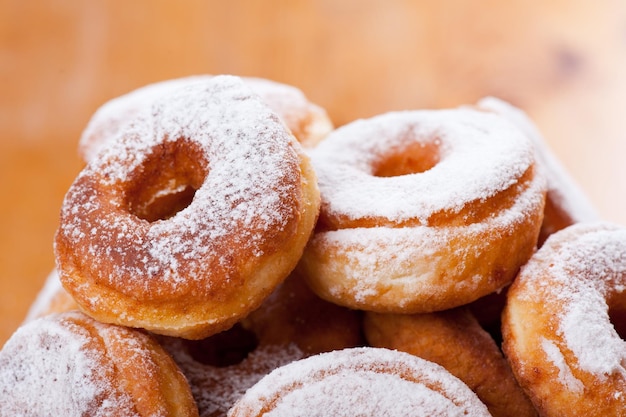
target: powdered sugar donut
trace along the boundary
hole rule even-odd
[[[83,311],[100,321],[147,329],[157,333],[192,338],[201,338],[228,328],[258,306],[294,268],[312,231],[318,214],[319,196],[315,175],[301,147],[277,116],[238,77],[223,76],[178,89],[154,101],[150,112],[144,112],[123,130],[82,171],[71,186],[62,205],[60,224],[55,237],[55,254],[61,281]]]
[[[45,415],[64,416],[199,416],[189,387],[184,377],[167,353],[147,334],[118,326],[102,324],[79,312],[68,312],[59,314],[53,314],[31,321],[18,329],[7,342],[0,352],[0,416],[41,416]]]
[[[196,84],[201,85],[210,79],[211,75],[197,75],[162,81],[150,84],[108,101],[98,108],[89,121],[79,140],[78,152],[84,161],[91,161],[102,147],[142,111],[151,109],[151,104],[158,98],[179,88]],[[301,91],[295,87],[285,84],[257,77],[245,77],[241,79],[273,110],[278,114],[301,144],[306,147],[313,147],[329,133],[333,128],[332,122],[323,108],[309,101]]]
[[[488,410],[468,387],[440,366],[406,353],[379,348],[352,348],[321,354],[288,364],[272,372],[248,390],[229,412],[230,417],[244,416],[248,417],[265,415],[280,416],[350,416],[354,415],[379,416],[454,416],[458,415],[489,416]]]
[[[481,109],[494,112],[506,118],[523,131],[533,142],[535,149],[538,167],[546,177],[547,185],[546,202],[543,221],[538,241],[540,246],[549,235],[575,223],[584,222],[599,221],[600,217],[588,198],[550,149],[538,129],[525,113],[506,102],[493,97],[487,97],[478,102],[477,107]]]
[[[510,288],[503,316],[503,349],[521,386],[527,391],[542,416],[578,415],[583,416],[621,416],[626,414],[626,343],[615,329],[624,329],[626,306],[626,230],[621,226],[602,223],[578,223],[553,234],[524,267]]]
[[[449,110],[395,112],[351,123],[335,130],[310,153],[318,176],[322,200],[320,215],[315,234],[304,253],[300,266],[312,288],[322,297],[348,307],[381,312],[414,313],[447,309],[471,302],[510,283],[520,267],[534,251],[543,213],[546,181],[536,172],[532,143],[518,130],[500,116],[470,109]]]

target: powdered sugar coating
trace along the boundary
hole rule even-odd
[[[268,240],[276,230],[284,230],[297,214],[293,206],[294,195],[300,196],[299,147],[278,118],[237,77],[221,76],[175,89],[153,101],[149,111],[141,112],[133,122],[120,131],[80,174],[64,199],[58,235],[76,250],[75,259],[90,259],[90,274],[123,292],[129,282],[136,282],[133,291],[142,291],[144,297],[163,297],[151,282],[157,280],[163,293],[177,295],[189,290],[186,283],[203,280],[203,291],[212,292],[212,281],[204,278],[212,269],[229,270],[238,262],[228,248],[244,248],[248,258],[256,258],[265,255]],[[137,173],[156,147],[181,140],[186,141],[199,149],[208,166],[205,181],[195,193],[192,203],[169,219],[146,223],[128,211],[125,192],[125,183]],[[109,195],[102,199],[103,191]],[[62,277],[64,268],[59,267]]]
[[[317,172],[322,198],[322,211],[331,217],[345,217],[349,219],[370,218],[382,218],[398,223],[411,219],[419,219],[421,225],[428,225],[431,215],[443,211],[455,213],[471,202],[484,200],[512,186],[533,163],[532,145],[523,135],[501,117],[468,109],[394,112],[354,122],[335,130],[310,153]],[[438,148],[439,162],[425,172],[384,178],[375,176],[373,169],[377,162],[395,149],[402,149],[415,142]]]
[[[574,376],[562,353],[556,345],[551,341],[545,338],[541,338],[540,346],[550,362],[558,368],[558,377],[560,382],[565,385],[567,389],[573,392],[582,394],[584,390],[583,382]]]
[[[78,150],[84,161],[88,162],[94,158],[102,147],[112,138],[116,136],[134,119],[143,111],[151,108],[151,104],[159,97],[170,93],[178,88],[185,86],[190,86],[196,83],[206,82],[207,78],[203,76],[191,76],[183,78],[165,81],[145,86],[110,100],[97,109],[90,119],[79,140]]]
[[[114,372],[112,364],[104,358],[101,349],[85,329],[69,320],[59,321],[52,315],[32,321],[18,329],[5,345],[0,353],[0,415],[13,416],[39,416],[43,415],[70,416],[86,415],[103,417],[113,415],[136,416],[131,399],[112,385],[109,375]]]
[[[608,300],[625,299],[623,294],[626,289],[626,228],[606,223],[581,223],[569,227],[551,236],[521,272],[518,285],[527,289],[516,293],[519,299],[547,305],[560,306],[556,311],[550,310],[555,316],[535,318],[544,322],[555,324],[555,338],[550,345],[571,352],[576,358],[576,363],[566,363],[569,368],[579,368],[603,380],[616,375],[626,383],[626,343],[617,333],[611,323]],[[563,378],[564,385],[571,385],[568,378]],[[553,361],[561,369],[564,365],[559,361]],[[548,351],[548,358],[556,357]]]
[[[505,235],[508,231],[521,225],[541,203],[543,182],[535,181],[516,201],[512,207],[486,219],[482,222],[460,227],[434,228],[423,226],[396,228],[388,227],[352,228],[318,232],[311,240],[311,247],[325,247],[337,257],[346,260],[340,263],[333,263],[327,266],[345,278],[328,284],[329,291],[339,295],[349,289],[360,302],[370,298],[379,298],[384,288],[389,288],[386,282],[391,276],[394,286],[404,288],[403,292],[395,294],[394,301],[401,308],[412,301],[416,294],[422,294],[428,299],[435,299],[450,291],[470,294],[479,290],[484,284],[484,276],[476,275],[458,282],[450,279],[441,280],[437,278],[438,271],[443,268],[449,276],[462,276],[466,274],[466,264],[458,263],[455,270],[447,267],[450,257],[449,250],[453,247],[455,258],[468,259],[490,250],[491,241],[484,237],[490,234]],[[462,235],[464,241],[474,242],[472,246],[457,244]]]
[[[284,345],[268,345],[260,346],[249,354],[241,363],[223,367],[207,365],[197,361],[184,346],[184,342],[176,339],[165,340],[163,345],[170,353],[188,380],[194,397],[197,403],[200,417],[205,417],[226,415],[227,412],[246,391],[274,369],[305,357],[304,353],[294,344]]]
[[[343,375],[331,375],[319,381],[314,381],[307,385],[305,389],[296,390],[285,395],[280,401],[277,408],[265,414],[266,417],[277,416],[346,416],[359,414],[361,404],[365,404],[365,408],[368,414],[379,416],[404,416],[408,412],[419,412],[423,415],[434,416],[438,415],[455,416],[463,416],[465,412],[458,410],[453,411],[449,409],[448,399],[435,391],[431,391],[422,385],[418,385],[406,380],[389,375],[366,371],[359,374],[359,378],[347,378]],[[380,390],[383,386],[385,393],[393,393],[390,395],[380,395]],[[414,405],[417,398],[420,403],[418,407]],[[371,398],[376,398],[374,403]],[[316,405],[315,409],[310,407]]]
[[[229,413],[231,417],[240,415],[253,416],[257,415],[288,416],[319,415],[352,416],[356,415],[399,416],[416,415],[455,416],[460,415],[489,416],[487,409],[467,386],[438,365],[405,353],[379,348],[352,348],[321,354],[297,361],[277,369],[251,388]]]
[[[167,95],[180,88],[191,88],[195,85],[201,86],[215,76],[209,75],[195,75],[157,82],[142,87],[108,101],[98,108],[89,121],[82,133],[79,142],[78,150],[84,161],[91,161],[102,148],[107,146],[108,141],[117,135],[143,111],[151,108],[152,103],[162,97]],[[270,108],[278,114],[301,142],[305,146],[314,145],[332,129],[332,124],[324,109],[310,102],[299,89],[288,85],[260,78],[247,77],[242,79]]]

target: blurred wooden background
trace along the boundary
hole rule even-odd
[[[626,3],[621,0],[436,0],[228,0],[130,0],[42,0],[36,1],[0,0],[0,231],[0,346],[15,330],[54,263],[51,244],[63,195],[81,166],[76,153],[77,139],[90,116],[104,101],[151,82],[193,74],[224,73],[265,77],[298,86],[314,101],[326,108],[337,125],[386,111],[410,108],[435,108],[472,103],[484,95],[495,95],[525,109],[540,127],[553,149],[607,220],[626,223],[626,169],[623,163],[626,145]]]

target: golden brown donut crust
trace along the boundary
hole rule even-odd
[[[467,308],[459,308],[440,312],[411,315],[387,314],[365,312],[364,329],[369,345],[400,350],[439,364],[468,385],[488,408],[493,417],[522,416],[537,416],[536,411],[517,383],[502,353],[492,338],[479,324]]]
[[[326,301],[318,297],[308,286],[302,276],[294,272],[265,300],[261,306],[242,321],[243,326],[256,334],[260,344],[279,345],[295,344],[306,356],[349,347],[363,346],[365,342],[362,331],[362,312],[349,309]]]

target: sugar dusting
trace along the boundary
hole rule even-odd
[[[56,314],[32,321],[18,329],[0,352],[0,409],[3,415],[38,416],[44,415],[67,416],[89,415],[106,417],[127,409],[127,416],[134,416],[132,402],[128,397],[118,393],[106,376],[112,371],[101,357],[102,353],[90,346],[90,337],[86,331],[70,321],[57,321]]]
[[[93,115],[81,135],[79,142],[79,151],[86,162],[95,158],[99,151],[108,145],[109,140],[117,135],[123,130],[143,111],[151,108],[152,104],[161,97],[170,94],[177,89],[183,88],[189,88],[194,85],[202,85],[215,76],[209,75],[195,75],[185,77],[156,82],[137,89],[108,101],[101,106]],[[290,129],[295,133],[302,129],[306,137],[296,137],[306,146],[308,140],[315,141],[326,134],[332,129],[332,125],[323,109],[311,103],[298,88],[288,85],[260,78],[244,77],[242,81],[255,92],[270,108],[276,112]]]
[[[562,305],[562,309],[555,314],[557,338],[562,342],[543,346],[555,346],[562,344],[577,357],[577,364],[566,364],[571,367],[576,366],[602,380],[616,374],[626,379],[626,342],[617,334],[610,321],[607,297],[621,297],[626,287],[626,228],[605,223],[581,223],[572,226],[550,237],[529,263],[523,269],[520,279],[529,290],[523,298],[536,302],[547,304]],[[552,360],[558,368],[564,368],[558,361]],[[556,358],[548,349],[548,357]],[[564,383],[568,384],[569,379],[564,377]]]
[[[245,392],[262,378],[276,368],[304,357],[306,355],[294,344],[284,346],[276,345],[264,345],[251,352],[242,363],[223,367],[218,367],[204,364],[195,360],[184,347],[184,342],[175,339],[165,340],[164,346],[170,353],[189,381],[194,398],[197,403],[200,417],[206,417],[224,415]]]
[[[265,414],[267,417],[276,416],[349,416],[354,411],[361,412],[360,405],[366,403],[365,409],[370,415],[383,416],[403,416],[408,412],[418,411],[424,415],[457,415],[461,416],[466,414],[459,410],[451,411],[448,406],[450,401],[442,395],[425,387],[406,380],[389,375],[366,371],[359,374],[359,378],[347,378],[343,375],[331,375],[319,381],[314,381],[307,385],[305,389],[296,390],[285,395],[280,401],[275,409]],[[384,392],[392,395],[380,395],[381,387],[384,387]],[[415,407],[416,398],[420,402],[419,407]],[[371,398],[376,398],[375,403]]]
[[[203,82],[207,80],[208,76],[190,76],[184,78],[168,80],[152,84],[142,87],[110,100],[101,106],[92,116],[82,133],[78,145],[79,151],[86,162],[92,160],[103,147],[107,146],[109,139],[114,137],[145,109],[150,109],[152,103],[160,97],[170,93],[178,88]]]
[[[543,338],[541,340],[540,346],[547,356],[550,362],[557,367],[559,372],[558,375],[559,380],[566,386],[568,390],[582,394],[584,390],[584,386],[582,382],[572,374],[572,371],[558,347],[550,340]]]
[[[534,159],[531,142],[499,116],[469,109],[394,112],[351,123],[335,130],[310,153],[317,172],[322,198],[322,209],[331,216],[345,216],[351,219],[384,217],[394,222],[417,218],[426,226],[431,214],[442,211],[458,212],[469,202],[484,200],[516,184],[522,175],[532,164]],[[426,172],[382,178],[374,175],[373,167],[393,149],[402,149],[414,142],[435,145],[439,150],[439,162]]]
[[[228,247],[244,247],[251,258],[262,256],[267,235],[275,230],[282,230],[292,214],[286,203],[296,195],[299,184],[298,145],[274,113],[261,102],[238,77],[218,76],[205,81],[175,89],[153,101],[150,110],[142,113],[115,136],[84,169],[70,189],[63,204],[60,232],[76,251],[78,259],[91,259],[91,271],[111,271],[103,279],[121,289],[127,279],[159,279],[171,286],[172,292],[186,280],[198,280],[206,275],[209,264],[228,268],[233,258]],[[206,180],[197,191],[191,204],[171,218],[148,223],[129,213],[124,202],[123,188],[125,183],[160,143],[187,139],[199,146],[209,164]],[[99,188],[92,187],[86,178],[101,177]],[[188,266],[184,274],[179,271],[182,264]],[[116,261],[113,270],[106,265]]]
[[[406,299],[397,299],[400,305],[406,302],[418,291],[422,293],[429,292],[433,293],[445,290],[434,285],[432,278],[436,269],[431,266],[442,263],[449,264],[447,254],[453,242],[463,235],[465,240],[482,242],[481,236],[491,233],[507,233],[510,229],[523,222],[542,202],[543,179],[537,178],[517,199],[512,207],[501,211],[479,223],[475,223],[464,226],[432,228],[425,226],[394,228],[382,227],[343,229],[319,232],[312,238],[310,245],[321,248],[327,248],[346,262],[335,263],[337,267],[346,268],[341,274],[350,285],[350,291],[360,301],[379,292],[378,284],[394,276],[394,282],[406,286]],[[463,259],[465,255],[461,251],[477,250],[471,247],[455,245],[458,247],[456,255]],[[468,280],[462,284],[471,287],[460,291],[472,290],[472,286],[482,285],[480,280],[474,281]],[[333,288],[332,283],[328,283],[330,291],[342,291],[342,288]],[[448,274],[460,274],[461,271],[448,270]],[[426,259],[427,261],[416,264],[414,259]],[[408,270],[412,276],[405,276]],[[460,262],[457,267],[463,267]]]
[[[467,386],[440,366],[406,353],[379,348],[351,348],[317,355],[289,364],[277,369],[253,386],[231,411],[228,416],[249,415],[258,415],[265,405],[273,404],[273,408],[265,415],[280,416],[311,415],[315,416],[330,415],[341,416],[366,415],[389,416],[428,415],[454,416],[469,415],[477,416],[490,415],[487,409]]]

